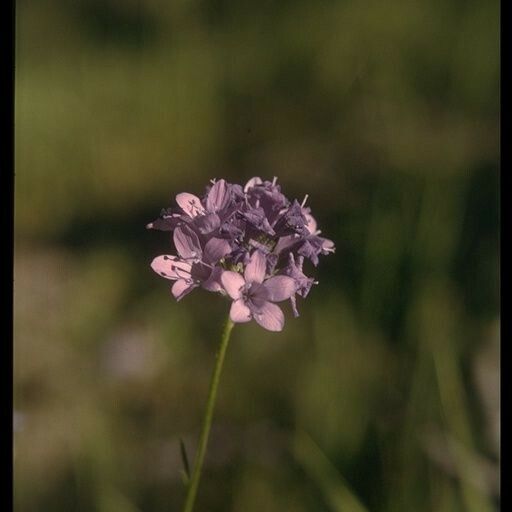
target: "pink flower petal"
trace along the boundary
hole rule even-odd
[[[222,179],[215,183],[212,187],[209,192],[206,200],[206,204],[208,211],[213,212],[217,212],[223,209],[227,204],[229,199],[229,195],[227,192],[226,180]]]
[[[273,302],[279,302],[287,299],[291,297],[294,293],[296,289],[296,283],[294,279],[290,277],[286,276],[276,276],[269,279],[262,284],[267,289],[268,293],[269,300]]]
[[[270,331],[282,331],[284,324],[284,316],[282,311],[279,306],[270,302],[265,302],[258,312],[254,312],[253,315],[256,322],[264,328]]]
[[[189,263],[178,260],[176,256],[168,255],[162,255],[153,259],[151,266],[154,271],[166,279],[174,280],[187,277],[190,273],[191,267]]]
[[[317,231],[317,223],[313,216],[311,214],[303,212],[306,219],[306,227],[308,231],[312,234],[315,234]]]
[[[335,245],[333,241],[328,239],[323,239],[322,244],[322,251],[329,253],[330,252],[335,252]]]
[[[178,302],[186,295],[192,291],[197,285],[191,281],[183,279],[179,279],[172,285],[171,292]]]
[[[293,235],[285,235],[287,236],[280,237],[274,249],[274,253],[278,254],[287,249],[291,247],[299,241],[300,239]]]
[[[200,199],[196,196],[192,194],[184,192],[186,193],[181,193],[176,196],[176,201],[182,210],[191,217],[195,217],[199,214],[204,214],[205,210],[201,203]]]
[[[244,274],[245,280],[249,283],[253,282],[258,283],[262,283],[264,279],[266,271],[266,259],[264,255],[260,250],[256,250],[251,257],[249,262],[246,267]]]
[[[215,213],[211,213],[196,217],[195,221],[195,225],[200,233],[204,235],[204,234],[208,234],[215,230],[219,228],[221,223],[219,216]]]
[[[238,323],[242,323],[247,322],[251,320],[251,311],[244,302],[243,299],[238,299],[233,302],[231,306],[230,313],[230,318],[233,322]]]
[[[219,267],[214,267],[214,268],[208,279],[202,283],[202,287],[207,290],[213,292],[218,292],[222,290],[222,286],[220,281],[223,270]]]
[[[228,241],[224,239],[215,238],[211,238],[206,244],[204,250],[204,261],[208,263],[216,263],[222,258],[231,252],[231,247]]]
[[[241,298],[241,290],[245,285],[245,281],[243,277],[239,274],[235,272],[231,271],[224,271],[221,277],[221,281],[224,288],[230,297],[235,300]]]
[[[202,252],[198,237],[191,229],[185,226],[184,228],[178,226],[174,231],[173,238],[175,246],[179,255],[185,259],[197,259],[201,257]]]

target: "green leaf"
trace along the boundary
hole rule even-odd
[[[183,464],[183,476],[184,484],[187,485],[190,479],[190,469],[189,462],[184,442],[180,437],[180,451]]]

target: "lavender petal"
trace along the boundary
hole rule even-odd
[[[266,270],[266,259],[264,254],[260,251],[256,250],[251,257],[251,258],[245,269],[244,275],[246,282],[262,283],[264,279]]]
[[[180,256],[184,259],[199,259],[202,253],[198,237],[194,232],[187,227],[177,227],[174,232],[173,238],[176,249]]]
[[[233,322],[238,323],[244,323],[250,321],[252,316],[249,308],[242,299],[238,299],[233,302],[230,309],[230,318]]]
[[[274,276],[264,282],[263,286],[265,287],[268,292],[268,296],[270,301],[274,302],[278,302],[283,301],[290,298],[294,294],[296,290],[296,283],[294,279],[290,277],[286,276]]]
[[[245,281],[243,277],[239,274],[235,272],[231,271],[224,271],[221,276],[221,282],[225,290],[232,299],[236,300],[240,298],[242,293],[242,289],[245,285]]]
[[[284,315],[282,311],[279,306],[270,302],[265,302],[261,308],[257,312],[253,312],[253,316],[257,323],[266,329],[270,331],[281,331],[284,326]]]

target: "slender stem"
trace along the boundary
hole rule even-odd
[[[226,352],[232,329],[234,325],[232,321],[228,317],[222,336],[221,342],[217,352],[215,365],[211,379],[206,408],[203,420],[197,453],[195,458],[194,467],[190,482],[188,488],[185,504],[183,512],[192,512],[200,479],[209,436],[220,377]]]

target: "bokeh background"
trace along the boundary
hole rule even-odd
[[[14,395],[15,511],[140,512],[180,511],[184,495],[179,440],[183,439],[192,460],[214,356],[229,303],[199,290],[176,304],[167,285],[148,266],[154,256],[171,250],[168,235],[144,229],[181,190],[199,194],[214,176],[241,183],[253,176],[278,177],[285,193],[301,200],[305,193],[324,234],[335,241],[338,250],[313,271],[320,283],[300,306],[301,317],[294,320],[288,306],[285,331],[275,335],[250,324],[235,328],[224,370],[211,440],[197,506],[198,511],[390,512],[455,511],[485,512],[499,509],[499,2],[495,0],[239,1],[215,0],[20,0],[16,1],[15,370]]]

